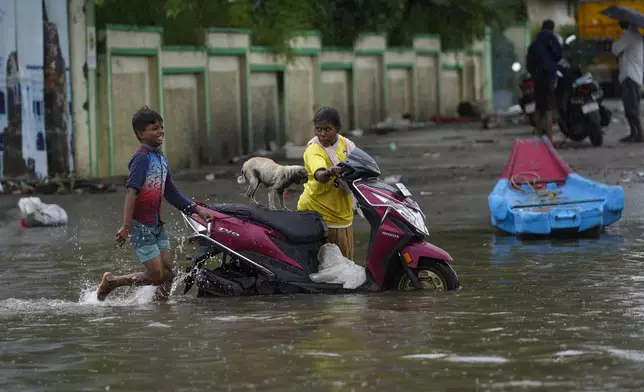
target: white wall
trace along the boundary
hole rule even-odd
[[[552,19],[557,27],[558,26],[569,24],[575,24],[575,17],[574,0],[528,0],[527,3],[529,21],[531,25],[540,25],[544,19]]]

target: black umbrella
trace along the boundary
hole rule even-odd
[[[622,6],[612,6],[603,10],[601,13],[610,18],[615,19],[621,22],[626,22],[637,27],[644,27],[644,14],[634,9]]]

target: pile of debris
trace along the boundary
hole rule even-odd
[[[29,179],[16,179],[0,181],[0,194],[15,195],[54,194],[82,193],[86,192],[93,193],[108,193],[115,192],[116,188],[110,184],[90,181],[76,180],[74,175],[66,176],[55,176],[51,178],[45,178],[41,180]]]
[[[405,113],[387,117],[384,121],[379,122],[365,131],[379,134],[386,134],[391,132],[420,129],[433,124],[430,122],[417,122],[413,121],[411,113]]]

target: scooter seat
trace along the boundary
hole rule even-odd
[[[319,213],[312,211],[275,211],[262,208],[253,205],[235,204],[214,204],[210,207],[216,211],[230,216],[255,222],[262,224],[275,230],[286,237],[291,243],[310,243],[319,241],[324,239],[328,233],[328,229]]]

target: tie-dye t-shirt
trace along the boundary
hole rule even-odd
[[[129,169],[129,176],[125,187],[137,190],[137,195],[133,215],[134,220],[147,224],[157,224],[161,222],[160,212],[162,200],[164,196],[169,203],[183,212],[188,214],[192,213],[196,204],[183,195],[177,188],[171,178],[166,157],[156,148],[143,144],[132,157],[128,165]]]

